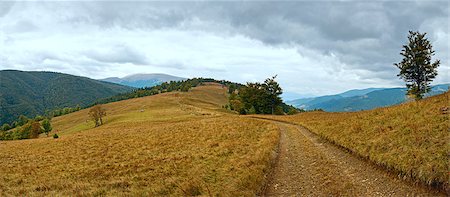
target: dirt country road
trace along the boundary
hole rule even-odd
[[[402,180],[391,174],[351,154],[346,152],[335,146],[321,139],[306,129],[300,126],[274,121],[280,127],[281,135],[278,157],[264,194],[266,196],[445,196],[445,194],[430,190],[424,187],[415,185],[407,181]]]

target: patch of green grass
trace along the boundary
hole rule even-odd
[[[88,121],[88,122],[81,123],[74,126],[70,128],[69,128],[63,132],[62,131],[62,135],[68,135],[73,134],[86,130],[93,128],[95,125],[92,121]],[[54,131],[55,133],[59,133],[59,130],[58,132]]]

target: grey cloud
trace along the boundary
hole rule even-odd
[[[131,29],[139,28],[154,29],[170,27],[176,27],[195,16],[188,12],[190,11],[182,8],[180,4],[184,4],[189,5],[186,3],[178,3],[176,4],[169,2],[163,4],[156,2],[103,2],[60,2],[57,7],[68,7],[76,11],[78,14],[69,16],[64,20],[70,23],[86,23],[98,25],[99,27],[106,28],[113,28],[118,26],[122,28]],[[55,7],[55,2],[50,4]]]
[[[169,61],[161,63],[151,63],[152,66],[167,68],[172,68],[180,70],[188,68],[189,66],[182,62],[173,60],[169,60]]]
[[[81,17],[102,27],[145,28],[149,29],[170,28],[195,28],[196,30],[213,31],[219,34],[222,33],[241,34],[274,46],[281,46],[295,44],[305,46],[326,54],[335,53],[343,63],[352,64],[354,67],[371,71],[378,71],[386,69],[399,59],[398,54],[409,30],[418,30],[424,22],[439,18],[448,18],[448,2],[411,2],[407,1],[395,2],[311,2],[166,2],[144,2],[126,3],[122,2],[108,3],[101,2],[91,3],[84,3]],[[204,26],[198,26],[193,23],[204,23]],[[212,25],[221,29],[210,29]],[[449,23],[440,25],[447,27]]]
[[[8,23],[8,27],[0,25],[0,42],[6,43],[6,38],[23,39],[13,33],[35,30],[48,29],[42,32],[52,34],[55,26],[55,35],[69,35],[68,31],[86,28],[88,34],[99,32],[112,37],[103,39],[107,42],[93,42],[63,53],[82,55],[88,59],[82,61],[60,56],[43,55],[39,57],[30,57],[34,63],[49,60],[75,62],[81,70],[90,65],[96,68],[106,68],[115,63],[119,64],[148,65],[156,68],[167,68],[180,72],[194,68],[206,72],[223,72],[234,65],[248,66],[258,64],[264,67],[271,67],[266,62],[277,62],[271,54],[265,54],[269,59],[249,53],[242,57],[230,57],[224,54],[220,57],[230,59],[225,62],[229,65],[209,65],[208,57],[201,55],[215,50],[227,53],[211,46],[204,48],[188,38],[184,40],[173,40],[156,41],[155,46],[165,46],[165,41],[171,47],[187,48],[200,53],[199,57],[173,57],[164,54],[160,57],[143,50],[138,38],[122,45],[120,36],[114,34],[127,35],[126,31],[139,33],[129,35],[142,35],[156,31],[175,31],[191,33],[196,32],[221,37],[225,40],[235,37],[244,37],[259,43],[263,43],[263,47],[281,49],[296,49],[301,56],[312,60],[307,62],[318,62],[329,67],[324,69],[331,77],[336,73],[355,72],[363,82],[378,81],[397,83],[396,70],[392,64],[401,60],[399,53],[409,30],[421,30],[429,33],[429,38],[439,43],[433,43],[442,61],[442,66],[448,67],[449,41],[449,2],[439,1],[424,2],[416,1],[373,1],[369,2],[351,1],[326,1],[316,2],[312,1],[252,2],[245,1],[237,2],[82,2],[19,2],[15,4],[0,3],[0,22]],[[15,10],[14,21],[1,21],[1,17],[14,12],[10,10]],[[13,64],[17,61],[26,62],[18,58],[8,60],[9,64]],[[35,16],[48,17],[44,21]],[[289,64],[292,60],[282,62]],[[172,53],[170,48],[166,53]],[[89,72],[89,68],[82,71]],[[317,65],[304,65],[312,67]],[[16,50],[21,53],[21,49]]]
[[[22,20],[18,21],[12,25],[5,27],[5,32],[10,33],[23,33],[30,32],[38,30],[38,27],[30,21],[25,20]]]
[[[28,63],[28,67],[32,70],[40,70],[43,68],[47,70],[54,70],[65,73],[69,73],[81,76],[94,76],[106,71],[114,66],[107,62],[101,62],[91,59],[84,59],[77,55],[63,56],[65,57],[54,54],[48,53],[36,59],[43,60],[40,62]]]
[[[443,11],[438,3],[428,6],[420,5],[414,2],[358,3],[351,2],[341,3],[322,3],[289,2],[284,5],[279,3],[274,6],[266,5],[267,9],[259,9],[263,14],[257,15],[258,11],[250,12],[253,18],[259,18],[242,25],[244,15],[234,15],[237,26],[243,27],[245,34],[270,44],[280,44],[292,42],[319,50],[325,53],[330,52],[344,54],[342,61],[347,63],[354,64],[364,69],[375,62],[382,62],[390,65],[397,59],[397,55],[406,37],[408,30],[417,30],[424,21],[431,18],[442,17],[448,18],[448,12]],[[291,32],[301,28],[300,32]],[[283,28],[282,23],[288,24]],[[364,42],[370,38],[371,42]]]
[[[198,68],[209,72],[218,73],[223,73],[227,71],[225,69],[215,68],[210,68],[206,67],[208,68]]]
[[[8,14],[12,7],[14,6],[15,2],[13,1],[9,1],[3,2],[4,1],[0,2],[0,17],[2,17]]]
[[[103,27],[109,27],[118,26],[128,28],[176,28],[196,19],[206,22],[229,24],[229,29],[222,29],[216,31],[232,31],[245,34],[256,39],[261,40],[269,44],[277,44],[295,42],[326,49],[327,42],[331,40],[340,41],[348,41],[369,38],[387,39],[391,37],[395,40],[401,39],[408,30],[416,29],[427,19],[439,16],[448,18],[448,9],[445,2],[431,2],[427,3],[403,1],[396,2],[314,2],[305,2],[64,2],[57,4],[62,8],[71,8],[78,14],[66,17],[66,21],[81,21],[93,23]],[[318,44],[316,40],[324,40]]]
[[[91,50],[84,53],[84,56],[95,60],[99,62],[110,63],[131,63],[137,65],[144,65],[148,64],[148,61],[146,56],[140,52],[134,49],[129,46],[123,44],[119,44],[107,49],[95,50]]]

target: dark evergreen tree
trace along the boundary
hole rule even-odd
[[[425,37],[426,33],[420,34],[422,33],[410,31],[408,37],[408,44],[403,46],[402,52],[400,54],[405,58],[399,63],[393,64],[400,69],[400,73],[397,76],[404,80],[408,89],[408,95],[412,96],[417,100],[422,99],[424,94],[430,90],[430,83],[437,75],[437,69],[440,63],[439,59],[433,62],[431,59],[435,52],[432,48],[430,41]]]
[[[283,114],[282,100],[279,96],[282,94],[282,90],[279,84],[275,80],[276,76],[267,79],[262,83],[249,83],[245,86],[240,87],[238,90],[238,96],[232,93],[229,99],[231,109],[237,111],[241,114]]]
[[[280,96],[282,93],[282,89],[279,84],[275,81],[276,77],[276,75],[271,78],[266,79],[263,85],[264,88],[267,93],[269,101],[270,101],[271,113],[271,114],[275,114],[275,108],[281,104],[282,104],[282,100],[280,97]]]

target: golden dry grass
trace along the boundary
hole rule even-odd
[[[223,111],[221,106],[227,103],[227,99],[226,90],[219,85],[211,85],[205,86],[201,86],[193,89],[187,93],[174,92],[126,100],[102,105],[102,107],[106,109],[107,115],[105,119],[106,124],[116,124],[126,122],[174,122],[206,117],[221,116]],[[57,117],[52,119],[52,123],[55,131],[62,135],[75,133],[83,130],[90,129],[95,125],[89,119],[88,113],[89,109],[85,109],[80,111],[63,116]]]
[[[449,176],[448,172],[449,166],[448,160],[449,146],[449,100],[450,92],[422,100],[418,102],[412,102],[390,107],[361,112],[343,113],[309,112],[291,116],[263,116],[265,117],[300,124],[323,137],[353,152],[393,171],[398,173],[404,178],[410,178],[429,185],[437,185],[444,188],[448,186]]]
[[[226,91],[219,86],[208,85],[196,88],[188,93],[171,93],[117,102],[104,105],[108,114],[105,125],[95,128],[86,123],[87,111],[85,110],[53,119],[54,127],[61,135],[61,139],[44,138],[28,140],[0,142],[0,195],[19,195],[32,196],[63,195],[97,196],[101,195],[116,196],[195,195],[254,196],[261,188],[279,137],[279,132],[276,126],[271,123],[223,113],[221,107],[226,100]]]

